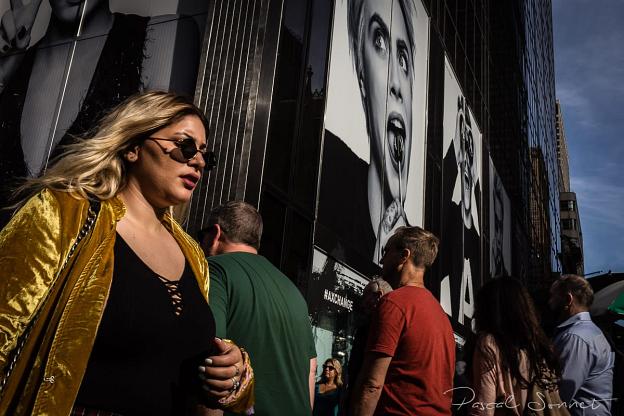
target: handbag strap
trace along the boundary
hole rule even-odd
[[[33,327],[39,318],[41,312],[44,308],[42,306],[47,300],[47,295],[33,316],[18,341],[16,346],[10,353],[10,358],[7,362],[0,383],[0,398],[2,397],[5,387],[12,372],[15,367],[21,352],[24,347]],[[97,219],[101,205],[99,201],[95,200],[89,200],[89,208],[85,222],[77,235],[74,243],[70,249],[61,267],[58,271],[53,284],[57,282],[58,278],[67,266],[72,258],[74,253],[82,240],[87,236],[92,229]]]

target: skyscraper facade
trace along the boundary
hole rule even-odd
[[[563,274],[571,274],[584,275],[583,237],[579,211],[576,195],[571,189],[570,184],[570,179],[567,139],[565,133],[561,102],[557,99],[556,106],[556,126],[557,148],[558,165],[560,177],[560,187],[561,249],[560,258]]]
[[[570,192],[570,185],[569,162],[568,148],[564,125],[564,120],[562,111],[560,101],[556,99],[556,129],[557,153],[559,172],[560,179],[559,184],[560,192]]]
[[[532,213],[531,230],[531,250],[529,284],[536,288],[549,286],[552,279],[549,272],[561,272],[559,259],[560,247],[559,182],[559,170],[557,161],[555,76],[552,25],[552,5],[550,1],[534,0],[523,1],[526,46],[524,64],[524,77],[527,88],[527,132],[532,161],[531,192]],[[540,219],[543,214],[547,220]],[[538,216],[535,211],[541,211]]]

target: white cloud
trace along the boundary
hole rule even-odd
[[[604,176],[592,175],[593,176],[573,177],[571,183],[572,190],[577,193],[578,206],[584,239],[584,244],[586,271],[591,272],[588,268],[597,269],[624,269],[624,222],[622,218],[622,207],[624,207],[624,185],[610,183],[605,180]]]
[[[605,223],[620,228],[624,231],[624,221],[622,215],[622,207],[624,207],[624,185],[616,184],[605,182],[605,178],[597,176],[575,177],[571,177],[571,188],[576,193],[579,200],[579,208],[581,216],[581,222],[588,218],[592,221]]]
[[[565,124],[567,116],[574,117],[574,119],[580,126],[590,128],[595,126],[595,123],[593,115],[593,107],[589,97],[584,94],[584,90],[574,85],[570,85],[566,82],[560,82],[557,86],[557,97],[560,101],[562,109]]]

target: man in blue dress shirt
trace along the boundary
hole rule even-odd
[[[560,323],[557,327],[554,343],[562,361],[562,377],[559,385],[561,398],[567,402],[571,415],[586,415],[611,416],[611,403],[613,399],[613,371],[615,356],[607,340],[600,329],[593,323],[588,312],[593,300],[593,290],[585,278],[574,275],[565,275],[554,282],[550,290],[549,308],[556,314]]]

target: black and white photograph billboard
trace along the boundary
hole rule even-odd
[[[489,169],[490,175],[489,192],[490,246],[490,277],[506,276],[510,276],[512,264],[511,253],[511,202],[491,158],[489,158]]]
[[[461,89],[448,58],[445,58],[443,131],[443,146],[441,242],[439,260],[441,274],[440,285],[440,301],[443,308],[450,317],[455,328],[463,337],[471,330],[474,311],[476,289],[480,286],[481,272],[480,248],[481,226],[480,221],[482,185],[481,181],[482,145],[480,129]]]
[[[335,5],[327,96],[318,222],[321,226],[321,236],[317,235],[316,243],[329,251],[337,250],[345,255],[345,261],[363,271],[377,266],[385,243],[397,227],[405,225],[422,225],[426,119],[429,18],[420,0],[336,0]]]
[[[5,179],[38,175],[57,151],[59,144],[67,144],[93,126],[96,120],[111,107],[138,91],[149,89],[170,90],[193,96],[195,88],[206,5],[196,0],[143,0],[128,2],[117,0],[62,1],[56,0],[0,0],[0,172]]]

